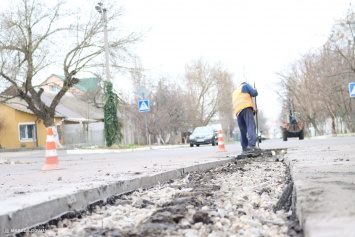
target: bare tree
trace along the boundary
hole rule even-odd
[[[336,21],[333,27],[333,31],[328,41],[327,46],[327,50],[335,52],[341,56],[345,61],[348,65],[348,69],[352,71],[355,75],[355,60],[354,56],[355,48],[355,13],[353,8],[350,8],[347,13],[345,17]]]
[[[280,80],[280,84],[283,89],[279,95],[282,99],[284,105],[281,112],[283,114],[288,115],[292,105],[299,112],[303,121],[308,122],[313,125],[318,134],[320,132],[316,123],[317,115],[320,111],[317,95],[318,94],[313,91],[319,86],[313,74],[309,73],[307,69],[309,65],[312,60],[312,57],[305,57],[291,65],[289,71],[282,73],[278,73]]]
[[[103,85],[105,81],[102,77],[102,75],[96,74],[95,72],[94,77],[97,82],[97,84],[96,88],[85,91],[82,95],[78,96],[84,101],[91,105],[95,106],[97,108],[103,108],[104,106],[104,101]]]
[[[325,47],[315,52],[305,55],[290,67],[290,71],[283,74],[279,74],[284,92],[285,109],[284,113],[286,113],[291,101],[296,110],[301,113],[302,120],[311,123],[317,134],[325,133],[324,128],[330,119],[331,131],[334,134],[343,131],[342,125],[339,129],[339,120],[346,125],[351,130],[353,121],[346,118],[351,117],[353,110],[350,101],[351,100],[347,95],[348,77],[346,61],[338,54]]]
[[[158,82],[158,83],[154,91],[151,96],[152,105],[151,107],[151,111],[148,115],[149,133],[153,135],[159,139],[163,144],[168,143],[170,139],[172,144],[176,141],[170,137],[174,137],[181,129],[186,121],[186,117],[184,104],[181,100],[182,96],[181,88],[177,85],[162,77]]]
[[[143,85],[145,84],[145,78],[144,71],[145,71],[142,64],[141,60],[139,58],[135,58],[134,61],[134,67],[129,70],[132,79],[133,85],[134,88],[138,88]]]
[[[232,118],[231,107],[232,100],[231,98],[234,86],[233,85],[230,73],[229,73],[218,64],[211,66],[202,59],[200,59],[187,65],[185,70],[186,94],[185,98],[184,98],[186,105],[188,117],[190,119],[189,124],[193,127],[206,125],[214,118],[221,116]]]
[[[354,119],[355,113],[355,108],[354,99],[347,96],[347,84],[355,81],[355,14],[353,6],[348,11],[345,17],[339,20],[334,24],[333,28],[333,32],[330,37],[326,45],[325,50],[338,55],[337,61],[333,61],[333,69],[335,63],[338,67],[338,81],[343,83],[337,87],[339,101],[338,105],[339,109],[338,115],[340,116],[341,120],[345,122],[348,128],[347,130],[351,132],[355,131]]]
[[[258,109],[258,131],[263,134],[267,134],[270,128],[268,124],[267,123],[268,120],[267,119],[264,114],[263,110]]]
[[[345,17],[336,21],[335,22],[332,33],[327,42],[320,48],[303,56],[289,67],[290,68],[287,72],[279,73],[281,86],[284,90],[280,94],[284,101],[285,107],[289,107],[287,104],[290,100],[301,113],[303,119],[311,124],[318,134],[324,133],[325,125],[330,122],[332,134],[345,131],[354,131],[354,125],[355,107],[353,98],[349,98],[348,91],[348,84],[354,80],[355,72],[355,60],[354,56],[355,44],[355,13],[351,7]]]
[[[11,11],[1,13],[0,18],[1,25],[0,32],[0,43],[1,61],[0,76],[10,84],[15,92],[11,95],[18,96],[25,100],[29,108],[38,118],[42,119],[46,127],[53,126],[55,109],[66,92],[80,80],[76,76],[81,72],[102,66],[99,56],[103,55],[104,49],[102,27],[99,15],[82,14],[79,10],[75,15],[70,13],[64,6],[64,2],[60,1],[52,5],[48,1],[38,0],[23,0],[13,2],[13,6],[10,7]],[[40,81],[40,73],[57,63],[62,62],[62,68],[65,79],[63,86],[48,106],[41,98],[43,90],[36,87],[36,80]],[[120,59],[124,61],[129,53],[128,46],[134,43],[139,39],[139,35],[130,34],[125,37],[110,37],[110,55],[113,61],[113,67],[118,68]],[[120,10],[109,6],[110,11],[109,22],[111,22],[110,31],[116,30],[112,25],[120,14]],[[65,23],[69,20],[72,24]]]
[[[233,131],[236,124],[235,121],[235,116],[233,115],[232,96],[235,86],[232,79],[232,74],[223,68],[221,64],[215,64],[213,71],[213,76],[217,82],[217,93],[216,97],[217,109],[217,113],[215,117],[217,117],[221,126],[226,139],[229,140],[232,135],[232,131]]]

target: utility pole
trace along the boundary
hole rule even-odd
[[[108,32],[107,28],[108,24],[107,15],[107,9],[103,7],[103,3],[99,2],[95,7],[95,8],[101,15],[101,21],[103,22],[104,30],[104,41],[105,55],[106,73],[106,79],[109,83],[110,79],[110,75],[109,62],[109,51],[108,36]]]

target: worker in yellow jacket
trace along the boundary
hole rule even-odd
[[[247,83],[243,82],[233,93],[233,105],[234,113],[237,117],[237,120],[240,131],[241,137],[242,155],[245,155],[249,157],[255,157],[261,155],[261,148],[256,147],[257,137],[256,130],[256,126],[254,116],[258,111],[254,108],[254,104],[252,98],[252,97],[256,97],[258,94],[257,90]]]

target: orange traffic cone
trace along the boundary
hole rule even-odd
[[[46,171],[47,170],[60,169],[58,165],[58,158],[57,153],[56,146],[53,135],[53,131],[51,127],[50,127],[48,128],[47,129],[46,150],[46,153],[45,164],[42,169],[42,170]]]
[[[223,135],[222,130],[219,130],[218,141],[218,152],[226,152],[227,150],[225,149]]]

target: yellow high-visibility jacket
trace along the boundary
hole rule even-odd
[[[233,93],[233,107],[234,113],[236,116],[244,109],[250,107],[254,109],[254,104],[251,95],[248,93],[243,93],[242,91],[243,85],[240,86],[240,87],[236,89]]]

